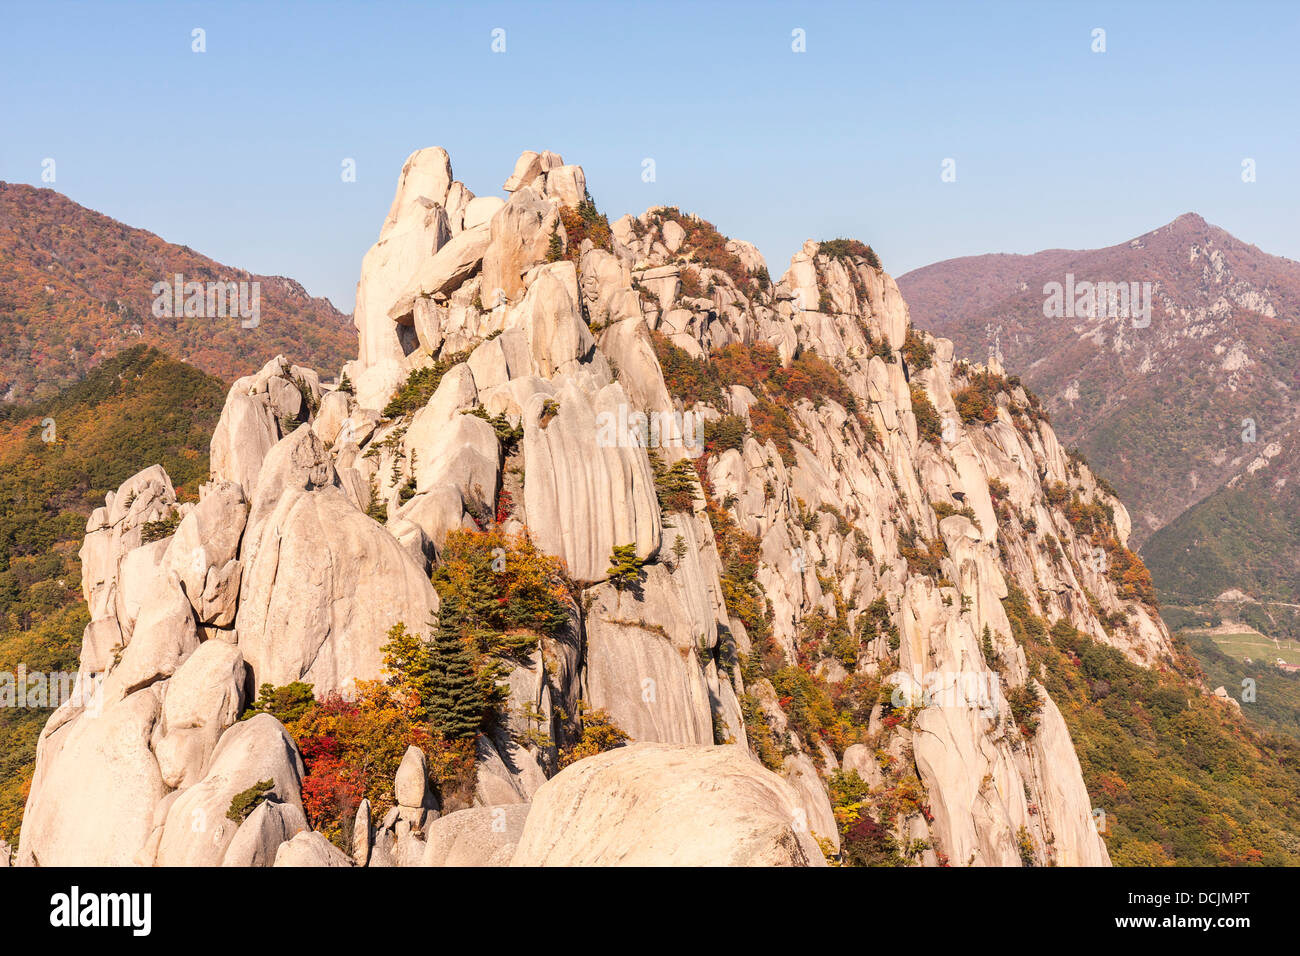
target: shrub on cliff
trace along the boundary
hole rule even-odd
[[[924,388],[913,383],[910,387],[912,409],[917,423],[918,437],[935,445],[939,445],[942,439],[942,423],[937,410],[930,400]]]
[[[584,701],[579,701],[579,719],[580,729],[577,741],[570,747],[561,749],[559,755],[559,765],[561,769],[579,760],[615,749],[624,745],[630,739],[629,735],[616,725],[607,712],[602,709],[586,709]]]

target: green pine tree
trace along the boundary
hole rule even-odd
[[[546,262],[551,263],[560,261],[564,258],[565,252],[565,247],[563,238],[558,234],[558,220],[556,225],[553,229],[549,239],[546,257]]]
[[[455,632],[440,626],[436,631],[432,642],[431,693],[428,702],[429,720],[433,727],[447,739],[462,739],[474,736],[480,730],[485,706],[485,699],[473,655],[468,645]]]
[[[981,641],[981,648],[984,659],[986,663],[990,668],[997,669],[1000,662],[999,657],[994,645],[991,632],[989,626],[986,624],[983,629]]]
[[[457,590],[451,593],[444,587],[439,588],[440,594],[445,594],[439,613],[439,620],[444,627],[464,638],[471,638],[480,654],[489,652],[495,644],[500,630],[498,619],[501,615],[500,585],[492,565],[494,557],[491,551],[483,550],[468,554],[465,560],[471,565],[470,573],[457,578]],[[434,573],[435,586],[445,582],[439,572],[445,573],[445,569],[439,567]]]
[[[480,674],[475,653],[456,628],[447,621],[461,619],[453,600],[443,606],[443,620],[435,625],[432,640],[406,630],[405,624],[395,625],[389,632],[389,642],[382,647],[390,684],[416,698],[416,712],[421,719],[428,721],[434,731],[448,739],[461,739],[474,736],[481,727],[486,704],[484,688],[485,675]],[[494,684],[494,675],[490,672],[486,677],[487,683]]]
[[[637,556],[635,544],[614,546],[611,558],[612,566],[606,570],[610,580],[619,591],[635,587],[640,581],[644,561]]]

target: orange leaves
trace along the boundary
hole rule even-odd
[[[724,384],[742,384],[752,388],[755,384],[765,382],[770,374],[781,367],[780,355],[772,346],[760,342],[750,346],[734,343],[715,350],[709,357],[720,381]]]
[[[690,266],[681,269],[680,279],[683,296],[690,298],[699,298],[705,295],[705,290],[698,271]]]
[[[663,207],[654,212],[654,218],[660,223],[671,221],[677,223],[686,233],[682,250],[694,253],[695,259],[704,265],[727,274],[738,290],[747,295],[752,277],[736,254],[727,250],[727,240],[712,223],[698,217],[683,215],[676,207]]]
[[[496,528],[487,531],[455,530],[448,534],[434,578],[435,587],[462,595],[489,591],[496,604],[502,607],[499,623],[505,627],[528,627],[548,634],[558,623],[562,613],[554,605],[566,605],[571,600],[566,569],[562,559],[540,551],[525,534],[511,535]]]
[[[612,235],[606,215],[600,214],[590,199],[584,199],[577,208],[562,206],[560,210],[560,218],[565,230],[566,243],[565,258],[577,262],[584,240],[590,239],[594,247],[608,251],[612,248]]]

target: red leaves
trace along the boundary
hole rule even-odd
[[[500,524],[506,522],[514,511],[513,497],[510,491],[504,488],[498,494],[497,505],[495,515],[495,523]]]
[[[298,742],[306,771],[302,785],[303,807],[312,825],[338,843],[362,798],[368,796],[377,812],[384,812],[391,804],[392,779],[408,745],[429,749],[431,739],[426,729],[414,722],[408,700],[378,682],[362,682],[355,700],[346,700],[336,692],[319,701],[287,728]]]
[[[309,820],[315,822],[327,819],[346,819],[354,814],[364,794],[365,789],[354,768],[348,766],[335,754],[319,754],[309,765],[308,774],[303,778],[302,789],[303,806]],[[304,752],[304,763],[308,762]]]

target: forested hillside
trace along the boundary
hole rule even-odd
[[[45,398],[76,381],[114,352],[138,344],[150,344],[228,382],[257,369],[280,352],[293,352],[329,374],[355,349],[355,333],[349,320],[324,298],[313,298],[293,279],[252,274],[223,264],[81,206],[53,190],[0,182],[0,401],[21,402]],[[239,317],[154,316],[155,283],[173,281],[179,273],[187,282],[259,282],[260,317],[256,328],[244,328]]]

